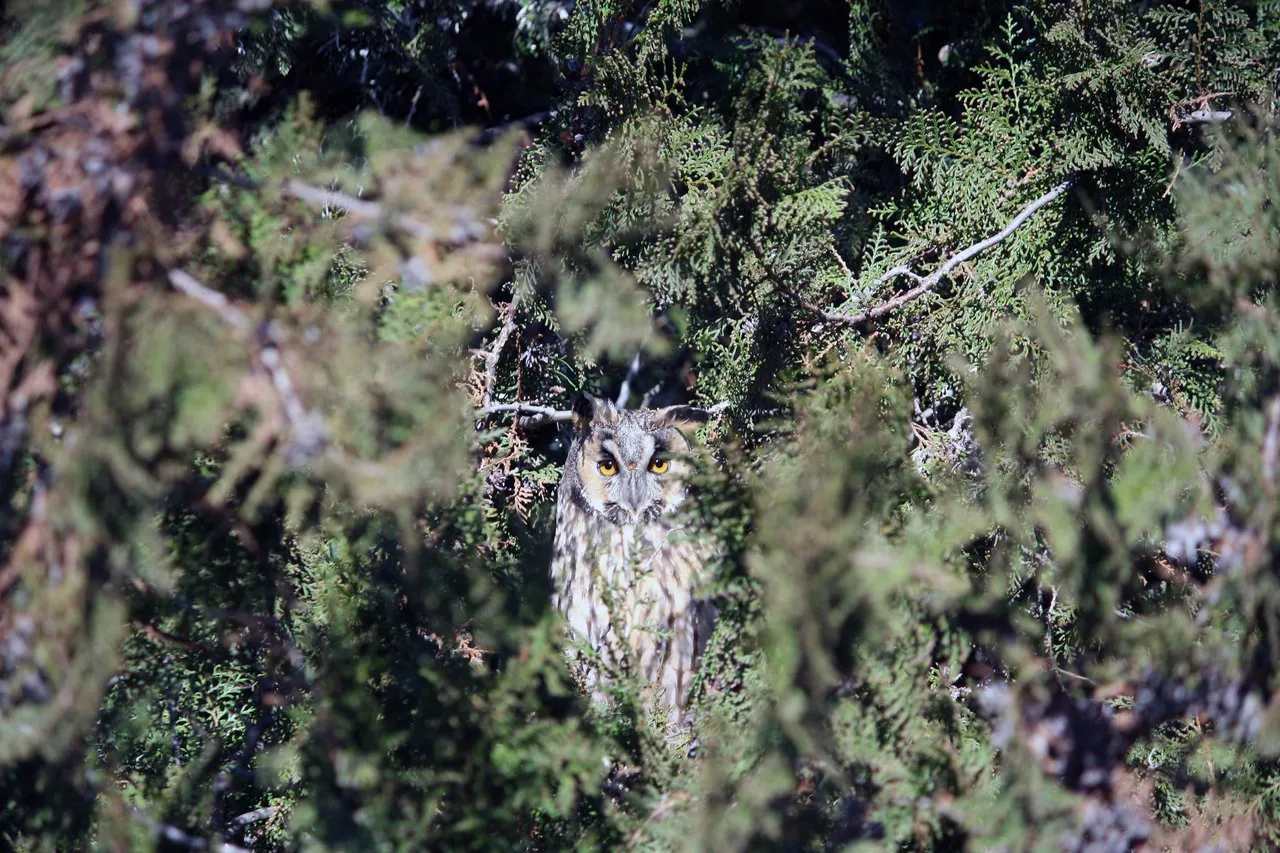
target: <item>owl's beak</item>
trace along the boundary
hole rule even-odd
[[[621,488],[618,495],[618,503],[634,516],[639,514],[648,501],[647,488],[642,476],[628,476],[619,484]]]

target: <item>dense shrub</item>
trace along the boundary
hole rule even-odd
[[[400,0],[383,4],[67,0],[7,7],[0,22],[0,490],[0,838],[14,849],[505,850],[677,849],[1132,850],[1264,849],[1280,843],[1280,572],[1280,242],[1277,116],[1280,10],[1275,3],[733,3],[525,0]],[[567,671],[547,579],[554,493],[573,399],[584,390],[639,405],[714,403],[692,509],[719,544],[712,591],[722,614],[695,687],[696,726],[668,744],[641,702],[590,707]]]

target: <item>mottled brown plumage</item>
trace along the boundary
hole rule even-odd
[[[572,634],[601,656],[601,668],[575,655],[575,667],[586,687],[599,699],[604,670],[625,666],[658,686],[672,732],[681,725],[695,669],[715,618],[710,603],[696,598],[707,556],[705,542],[677,524],[673,513],[683,499],[689,442],[684,432],[706,417],[705,412],[687,406],[621,411],[605,401],[585,396],[575,408],[574,434],[558,493],[554,555],[551,568],[554,606],[565,616]]]

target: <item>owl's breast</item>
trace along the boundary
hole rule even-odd
[[[623,632],[636,621],[668,621],[669,614],[689,608],[695,585],[700,581],[701,551],[685,529],[661,518],[636,525],[616,525],[600,517],[586,514],[572,502],[561,500],[558,505],[554,555],[551,571],[553,585],[553,605],[564,615],[571,629],[597,647],[610,633]]]

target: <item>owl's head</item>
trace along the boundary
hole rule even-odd
[[[575,436],[566,461],[565,485],[570,489],[570,497],[584,509],[604,517],[615,524],[632,524],[657,518],[679,504],[684,494],[682,479],[688,468],[686,457],[692,447],[684,432],[707,420],[707,411],[693,407],[680,405],[657,409],[619,410],[609,401],[585,395],[575,404],[573,421]]]

